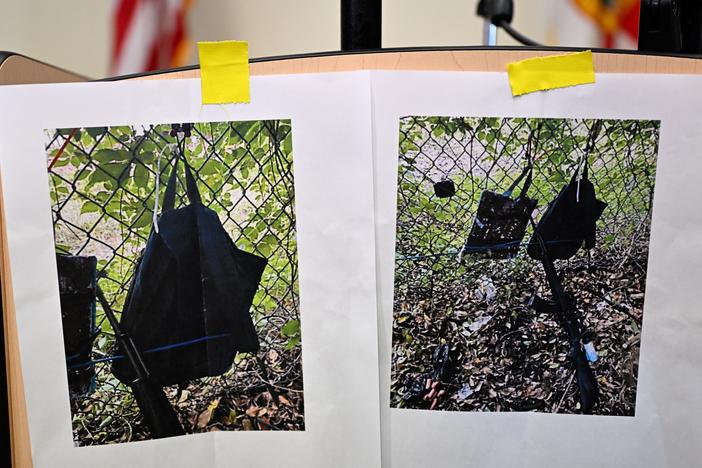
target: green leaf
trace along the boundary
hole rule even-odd
[[[198,175],[205,176],[214,175],[219,173],[219,164],[215,160],[210,160],[201,167],[198,171]]]
[[[283,152],[287,155],[290,155],[292,152],[292,139],[291,134],[287,134],[289,135],[283,140],[282,144],[282,148]]]
[[[137,158],[145,165],[151,164],[155,161],[156,145],[151,141],[147,140],[139,146],[137,153]],[[163,163],[163,157],[162,159],[162,165]]]
[[[65,166],[72,162],[72,158],[67,155],[68,154],[64,154],[56,160],[53,166],[53,168],[57,168]]]
[[[130,153],[125,150],[118,150],[107,148],[97,150],[93,155],[93,158],[97,164],[120,162],[127,162],[130,158]]]
[[[132,127],[128,126],[116,126],[114,127],[110,127],[110,131],[117,137],[121,139],[125,137],[130,137],[134,134],[134,130]]]
[[[82,160],[79,156],[75,155],[74,155],[70,157],[70,163],[73,167],[77,168],[81,166],[82,164]],[[85,174],[88,171],[82,171],[81,176]]]
[[[281,329],[281,333],[283,336],[290,337],[297,336],[300,332],[300,324],[299,320],[290,320],[285,323]]]
[[[136,229],[145,227],[150,225],[152,221],[153,217],[152,212],[144,209],[132,226],[132,227]]]
[[[107,127],[90,127],[85,129],[88,134],[92,137],[96,139],[107,131]]]
[[[148,187],[149,176],[149,172],[146,167],[141,164],[136,164],[134,171],[134,181],[137,187],[144,188]]]
[[[95,174],[102,173],[107,173],[107,176],[103,179],[107,181],[111,179],[116,180],[120,183],[126,180],[129,176],[129,172],[128,168],[131,161],[124,161],[122,162],[117,162],[101,164],[99,169],[95,171]]]
[[[95,203],[91,201],[85,201],[81,207],[80,212],[82,214],[97,212],[101,211],[101,207]]]
[[[299,344],[301,342],[301,338],[299,337],[293,337],[295,338],[291,338],[285,346],[284,349],[287,351],[289,351]]]
[[[55,247],[57,253],[66,254],[70,254],[71,250],[69,246],[65,244],[57,243],[56,242]]]

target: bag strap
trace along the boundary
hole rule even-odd
[[[589,172],[589,157],[595,146],[597,138],[602,127],[602,120],[596,120],[591,129],[587,143],[581,160],[571,178],[571,183],[578,181],[577,175],[581,172],[581,166],[582,168],[582,175],[579,180],[588,180]]]
[[[197,203],[201,203],[201,199],[199,191],[196,183],[191,171],[189,164],[184,159],[186,182],[186,190],[187,196],[191,204]]]
[[[533,165],[531,161],[530,161],[528,166],[526,169],[527,172],[526,179],[520,191],[518,198],[525,198],[531,185],[532,181]]]
[[[525,179],[524,183],[517,198],[520,199],[526,197],[532,182],[533,167],[532,148],[532,141],[534,134],[530,132],[528,139],[526,153],[527,164],[520,175],[516,178],[504,194],[506,196],[511,197],[513,191],[523,179]],[[540,121],[536,131],[536,142],[533,146],[534,150],[538,147],[541,128],[542,126],[542,121]]]
[[[189,165],[185,159],[184,150],[184,139],[178,143],[178,153],[174,159],[173,167],[170,175],[164,195],[162,207],[162,213],[174,209],[178,167],[178,163],[179,159],[183,159],[183,163],[185,167],[186,191],[188,199],[191,204],[197,203],[201,203],[201,199],[197,185],[192,173]]]
[[[173,209],[174,207],[175,196],[176,188],[177,174],[177,170],[178,158],[176,157],[174,161],[170,176],[168,181],[164,195],[162,206],[162,213]]]
[[[514,190],[525,177],[527,177],[519,193],[518,198],[525,196],[531,184],[532,178],[532,171],[533,167],[531,161],[529,161],[528,165],[524,168],[519,176],[515,179],[507,190],[502,194],[510,198]]]

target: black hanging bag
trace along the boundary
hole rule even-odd
[[[236,352],[256,352],[259,348],[258,337],[249,311],[267,261],[263,258],[238,249],[224,229],[216,213],[202,204],[196,184],[184,156],[181,142],[180,156],[184,162],[188,205],[174,210],[178,162],[176,157],[164,196],[162,214],[153,228],[135,272],[120,320],[121,329],[130,337],[140,351],[153,381],[163,386],[203,377],[222,374],[230,368]],[[131,382],[137,377],[126,359],[113,360],[113,372],[118,379],[125,383]]]
[[[487,190],[482,192],[475,219],[467,240],[462,249],[461,256],[470,253],[478,253],[485,254],[493,258],[512,258],[517,254],[532,212],[536,206],[536,201],[526,196],[531,183],[532,175],[532,164],[530,159],[528,164],[506,192],[502,194]],[[525,180],[519,194],[516,198],[512,198],[512,193],[522,180]]]
[[[599,123],[595,125],[582,163],[583,169],[581,178],[577,180],[578,170],[573,174],[569,183],[563,187],[555,199],[550,202],[546,212],[539,221],[536,227],[544,242],[548,256],[551,260],[560,259],[568,259],[574,256],[581,247],[590,250],[596,245],[596,223],[607,206],[605,202],[597,199],[594,186],[588,179],[588,155],[594,145],[595,138],[599,129]],[[536,240],[532,235],[527,248],[527,254],[535,260],[542,260],[542,252]]]

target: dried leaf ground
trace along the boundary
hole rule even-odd
[[[532,411],[556,413],[579,413],[577,386],[573,381],[574,370],[567,358],[568,345],[564,333],[553,317],[537,313],[526,305],[535,291],[543,297],[551,297],[540,264],[520,256],[516,261],[476,261],[473,266],[474,274],[467,277],[450,278],[450,263],[434,271],[433,288],[409,288],[396,290],[393,341],[391,403],[392,407],[460,411]],[[633,416],[635,411],[637,372],[644,295],[647,246],[642,242],[625,256],[601,254],[588,263],[582,255],[575,261],[557,263],[565,287],[574,295],[578,310],[588,330],[594,334],[599,360],[592,365],[599,384],[600,398],[593,414]],[[414,379],[424,383],[432,372],[432,353],[438,344],[449,343],[454,373],[442,386],[445,393],[434,402],[418,398],[405,400],[406,383]],[[486,278],[495,287],[494,297],[490,297],[482,286]],[[427,274],[418,269],[416,275]]]
[[[240,355],[232,369],[221,376],[200,379],[164,389],[186,433],[194,433],[218,431],[261,430],[305,430],[301,352],[301,344],[289,349],[285,347],[288,340],[271,327],[271,332],[267,334],[271,344],[267,351],[262,351],[257,355]],[[99,365],[98,371],[101,384],[91,395],[72,400],[74,444],[81,446],[148,440],[151,436],[141,417],[130,390],[113,377],[108,363]]]

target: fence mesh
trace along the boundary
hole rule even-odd
[[[269,259],[251,309],[262,347],[258,355],[239,354],[232,369],[221,376],[204,378],[165,390],[187,431],[236,430],[304,430],[300,336],[291,137],[290,121],[196,123],[186,135],[185,158],[193,170],[204,204],[216,212],[237,247]],[[144,248],[151,228],[157,194],[161,199],[176,155],[176,137],[170,124],[145,126],[47,130],[50,188],[57,253],[98,257],[98,282],[116,313],[122,309],[140,251]],[[90,393],[71,396],[75,444],[86,445],[135,440],[149,438],[129,389],[111,375],[109,358],[114,347],[114,335],[99,305],[97,309],[97,333],[92,348],[96,376]],[[179,174],[178,202],[186,204],[183,174]]]
[[[574,259],[557,262],[568,286],[579,294],[591,288],[594,292],[580,302],[581,313],[596,331],[600,325],[597,319],[618,314],[633,321],[636,329],[640,324],[656,163],[659,123],[653,121],[603,120],[593,148],[585,159],[587,143],[595,126],[596,120],[489,118],[405,117],[400,123],[394,313],[392,405],[401,407],[410,404],[402,399],[408,376],[425,372],[431,367],[433,346],[449,341],[464,358],[472,353],[464,347],[478,344],[477,328],[491,321],[481,333],[499,333],[494,328],[506,324],[505,332],[520,336],[509,345],[529,351],[523,345],[539,335],[526,330],[538,322],[550,324],[549,318],[534,316],[525,305],[531,293],[546,290],[541,265],[529,259],[523,246],[515,259],[508,261],[487,260],[475,255],[466,255],[460,265],[456,256],[468,237],[482,191],[504,192],[524,170],[529,136],[534,138],[533,181],[527,196],[537,199],[536,220],[587,158],[590,177],[598,197],[609,204],[597,224],[597,248],[588,254],[582,250]],[[461,398],[454,393],[441,409],[517,409],[522,407],[511,399],[506,390],[494,387],[492,397]],[[609,414],[628,414],[633,411],[635,384],[621,382],[623,377],[619,371],[617,388],[627,396],[620,404],[602,405],[601,412]],[[509,380],[513,389],[531,380],[543,381],[528,369],[504,369],[503,384]],[[613,282],[626,292],[628,284],[610,276],[629,270],[638,290],[623,299],[610,289]],[[453,381],[454,391],[471,382],[476,386],[484,375],[464,368]],[[573,411],[578,398],[572,399],[573,406],[550,404],[554,396],[544,393],[541,410]],[[434,183],[452,180],[456,194],[443,198],[436,196]],[[505,352],[504,343],[484,344],[498,354]],[[608,330],[601,331],[603,345],[608,345]],[[566,357],[556,348],[557,359]],[[492,320],[508,314],[506,321]],[[524,243],[532,232],[529,226]]]

